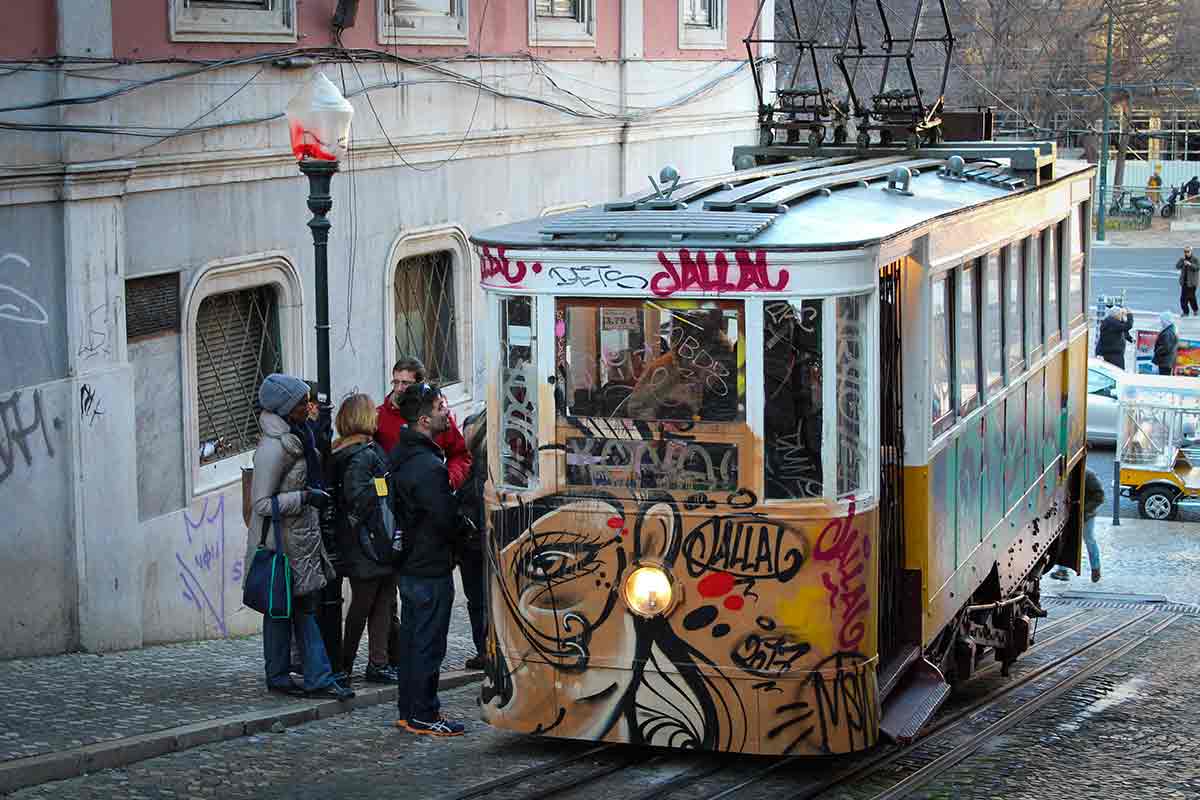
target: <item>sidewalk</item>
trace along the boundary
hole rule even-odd
[[[1189,245],[1200,245],[1200,231],[1170,231],[1170,221],[1156,215],[1152,222],[1151,228],[1147,230],[1107,230],[1103,242],[1094,237],[1093,246],[1098,247],[1165,248],[1182,248]]]
[[[287,727],[372,705],[396,701],[396,687],[362,682],[361,675],[367,662],[365,633],[355,665],[355,699],[347,704],[332,700],[308,700],[272,694],[265,691],[261,636],[157,646],[137,650],[103,654],[72,654],[0,662],[0,792],[122,765],[198,745]],[[480,679],[482,673],[462,671],[464,661],[474,654],[462,588],[458,586],[441,686],[448,688]]]
[[[1041,585],[1047,596],[1057,596],[1067,592],[1109,592],[1164,596],[1167,602],[1200,605],[1200,525],[1195,522],[1161,522],[1142,519],[1135,512],[1127,515],[1123,509],[1120,527],[1112,526],[1111,497],[1101,508],[1096,519],[1095,532],[1100,551],[1102,578],[1097,584],[1090,581],[1090,567],[1085,548],[1082,564],[1082,575],[1065,582],[1044,578]]]

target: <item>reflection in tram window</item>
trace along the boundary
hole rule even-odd
[[[866,357],[866,321],[867,298],[863,296],[837,298],[836,355],[837,440],[838,444],[837,492],[839,498],[863,491],[867,487],[866,469],[868,462],[865,416],[867,362]]]
[[[962,266],[958,275],[958,327],[957,336],[959,402],[962,414],[968,413],[978,405],[980,364],[979,353],[979,269],[976,260]]]
[[[931,378],[932,418],[935,434],[940,433],[946,429],[953,420],[953,408],[951,404],[951,335],[950,304],[947,297],[950,283],[948,274],[944,274],[933,280],[931,296],[932,307],[931,320]]]
[[[1060,272],[1058,259],[1056,234],[1057,230],[1056,226],[1051,226],[1043,231],[1041,239],[1044,276],[1044,303],[1046,345],[1051,346],[1061,338],[1061,319],[1059,293]]]
[[[504,485],[517,488],[530,488],[537,480],[536,338],[534,300],[529,297],[500,297],[499,301],[501,377],[500,396],[501,478]]]
[[[984,356],[984,367],[988,389],[992,392],[1003,383],[1003,353],[1002,324],[1001,257],[999,253],[993,252],[986,257],[986,273],[983,279],[985,308],[983,310],[983,322],[981,343]],[[1007,247],[1003,252],[1007,258]]]
[[[737,349],[742,336],[741,303],[685,300],[685,301],[560,300],[556,313],[556,399],[560,416],[596,416],[648,420],[680,420],[710,422],[730,422],[744,419],[744,387]]]
[[[770,499],[790,499],[820,497],[823,493],[822,462],[822,301],[818,300],[768,301],[764,306],[764,399],[766,496]]]
[[[1024,312],[1023,303],[1023,287],[1025,283],[1025,244],[1017,248],[1012,247],[1006,248],[1007,258],[1004,265],[1005,273],[1005,317],[1004,326],[1006,361],[1010,380],[1020,374],[1024,366],[1023,337]]]
[[[731,444],[677,440],[640,440],[570,437],[566,441],[567,483],[585,486],[601,486],[628,489],[657,489],[695,492],[734,491],[738,488],[737,473],[737,447]]]
[[[1041,301],[1043,274],[1040,261],[1040,249],[1038,239],[1034,237],[1027,237],[1023,243],[1024,260],[1028,269],[1027,282],[1027,344],[1031,366],[1040,354],[1044,339],[1043,320]]]

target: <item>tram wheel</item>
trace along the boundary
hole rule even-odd
[[[1156,488],[1142,491],[1138,505],[1140,515],[1144,518],[1155,520],[1172,520],[1176,518],[1178,513],[1178,507],[1174,500],[1173,494],[1168,490],[1160,488]]]

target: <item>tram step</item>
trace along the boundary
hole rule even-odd
[[[949,696],[951,690],[940,671],[926,659],[920,658],[906,671],[898,687],[884,705],[880,728],[883,733],[895,742],[903,744],[912,741],[919,733]]]
[[[905,646],[899,653],[883,665],[879,673],[879,690],[880,702],[884,703],[892,692],[897,686],[907,670],[921,655],[920,647],[914,644]]]

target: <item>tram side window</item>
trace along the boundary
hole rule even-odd
[[[501,297],[499,301],[500,373],[500,453],[503,484],[514,488],[529,488],[537,482],[537,452],[536,328],[535,299],[528,297]]]
[[[951,283],[948,273],[933,279],[931,296],[931,382],[932,416],[935,436],[944,431],[952,424],[954,417],[951,395],[951,367],[952,363],[951,340],[951,302],[949,294]]]
[[[1043,341],[1043,318],[1041,302],[1042,278],[1043,272],[1040,261],[1040,248],[1038,238],[1028,236],[1023,242],[1023,260],[1027,269],[1027,306],[1028,312],[1026,317],[1029,360],[1031,364],[1040,354]]]
[[[767,301],[764,306],[764,383],[765,483],[767,499],[799,499],[823,496],[822,447],[822,338],[823,306],[820,300]]]
[[[983,310],[983,329],[982,343],[987,386],[990,392],[996,389],[1003,382],[1003,363],[1004,345],[1002,335],[1001,312],[1001,285],[1000,253],[992,252],[986,258],[986,273],[983,279],[985,306]]]
[[[1056,238],[1057,226],[1051,226],[1043,231],[1041,236],[1044,277],[1044,302],[1046,345],[1051,347],[1058,342],[1061,336],[1061,320],[1059,290],[1060,274]]]
[[[1021,373],[1024,367],[1023,336],[1024,319],[1025,253],[1023,244],[1020,249],[1010,247],[1005,249],[1004,267],[1005,271],[1005,316],[1004,325],[1006,364],[1010,381]]]
[[[837,298],[836,343],[837,474],[837,493],[839,498],[862,492],[867,486],[867,470],[868,466],[866,412],[866,331],[867,299],[864,295]]]
[[[1068,293],[1067,316],[1069,326],[1082,322],[1082,318],[1086,312],[1083,287],[1084,283],[1084,258],[1073,244],[1070,254],[1064,253],[1068,259]],[[1060,234],[1060,240],[1067,238],[1068,220],[1059,224]],[[1079,236],[1069,236],[1070,240],[1077,243]],[[1079,219],[1077,215],[1075,226],[1079,227]],[[1082,209],[1082,203],[1078,208]]]
[[[961,413],[965,415],[978,406],[980,361],[979,354],[979,270],[976,262],[972,262],[960,268],[958,280],[958,294],[957,337],[959,402]]]

